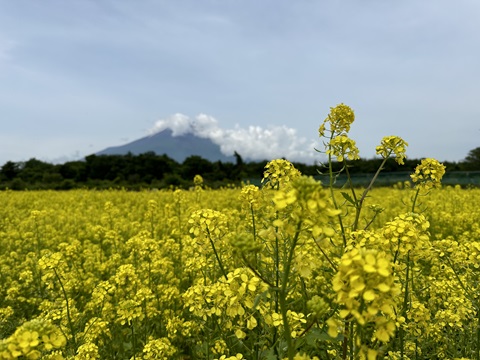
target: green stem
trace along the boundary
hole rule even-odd
[[[349,338],[348,334],[349,322],[345,321],[344,336],[344,338],[342,344],[342,360],[344,360],[347,358],[348,346],[348,338]]]
[[[390,151],[390,153],[383,160],[381,164],[377,170],[374,176],[370,182],[368,186],[364,191],[359,201],[358,202],[356,209],[356,213],[354,222],[353,227],[354,230],[358,228],[358,224],[363,204],[364,201],[368,193],[372,188],[381,171],[382,171],[385,164],[390,155],[391,155],[392,151]]]
[[[330,153],[328,154],[329,174],[329,185],[332,201],[334,205],[335,209],[339,210],[339,207],[335,197],[333,185],[334,185],[334,179],[332,161],[332,157]],[[342,216],[343,215],[339,214],[337,215],[339,222],[339,224],[341,228],[341,232],[343,240],[343,248],[345,248],[347,244],[347,242],[344,225],[343,224]],[[333,132],[330,138],[330,143],[333,138]],[[342,252],[343,254],[343,250],[342,248]]]
[[[290,326],[288,321],[287,314],[287,306],[286,302],[287,294],[287,286],[294,254],[296,245],[297,245],[302,225],[302,221],[299,221],[297,225],[296,231],[290,247],[286,263],[284,268],[282,282],[281,287],[279,293],[280,311],[281,311],[284,328],[285,339],[287,344],[287,355],[289,360],[293,360],[295,353],[294,341],[291,336]]]
[[[476,360],[480,360],[480,321],[479,310],[477,306],[477,316],[478,320],[477,327],[477,333],[476,354]]]
[[[211,237],[208,227],[206,229],[210,243],[214,252],[214,254],[222,272],[222,273],[226,280],[228,280],[227,274],[224,267],[222,262],[215,247],[214,243]]]
[[[324,251],[315,239],[314,238],[314,242],[317,246],[320,251],[325,257],[332,267],[334,271],[337,271],[337,267],[336,266],[326,253]]]
[[[151,236],[152,239],[155,239],[155,224],[153,212],[152,213],[150,217]]]
[[[409,271],[410,267],[409,252],[407,254],[406,270],[405,289],[405,291],[403,305],[402,311],[402,315],[406,322],[406,314],[408,305],[409,289]],[[400,341],[400,355],[401,359],[404,359],[404,340],[405,332],[402,326],[401,325],[399,333]]]
[[[413,212],[411,213],[415,212],[415,208],[417,199],[419,195],[420,189],[421,188],[417,188],[417,190],[413,200],[412,209],[411,211]]]
[[[257,240],[256,231],[255,212],[254,214],[253,204],[250,204],[250,208],[252,221],[252,225],[253,237],[254,244],[255,244]],[[256,267],[258,262],[257,258],[257,255],[255,255],[255,265]]]
[[[53,268],[54,273],[57,279],[58,280],[64,296],[66,303],[67,319],[69,326],[73,342],[75,353],[77,349],[76,339],[75,336],[75,332],[72,319],[71,318],[69,303],[67,294],[60,277],[57,272],[55,268]]]
[[[279,250],[278,231],[278,227],[275,227],[275,248],[274,252],[275,270],[275,288],[279,289],[280,279],[280,259]],[[275,312],[279,313],[278,312],[278,295],[275,295]],[[276,219],[278,219],[278,214],[277,212]],[[277,294],[277,292],[274,293]]]
[[[275,273],[275,289],[279,289],[280,278],[279,267],[279,261],[280,263],[279,254],[279,250],[278,231],[278,227],[275,227],[275,247],[274,251]],[[273,291],[274,297],[275,312],[278,313],[279,311],[279,291]],[[274,327],[273,332],[273,339],[272,343],[275,344],[278,338],[278,332],[277,327]],[[277,346],[275,346],[274,349],[275,355],[278,359],[278,355],[279,357]],[[276,214],[276,219],[278,219],[278,211]]]
[[[374,221],[378,215],[378,212],[375,212],[373,216],[369,222],[367,224],[364,229],[365,230],[369,229],[368,228]]]
[[[134,328],[134,323],[132,320],[131,330],[132,334],[132,338],[133,354],[133,359],[135,360],[136,358],[136,338]]]
[[[35,219],[35,225],[36,243],[36,250],[37,258],[39,259],[41,258],[40,253],[41,248],[42,248],[40,232],[39,224],[37,219]]]
[[[255,216],[253,206],[253,204],[250,204],[250,209],[252,221],[252,228],[253,232],[254,242],[256,242],[256,227]]]
[[[247,267],[261,280],[266,284],[272,289],[276,291],[280,290],[279,289],[267,279],[255,268],[250,263],[246,258],[244,254],[241,254],[242,259]]]
[[[353,182],[352,182],[351,178],[346,161],[344,158],[344,166],[347,177],[347,181],[349,185],[353,198],[355,204],[355,208],[357,208],[357,204],[358,204],[356,193],[353,186]],[[355,228],[352,230],[354,231],[357,229]]]
[[[464,284],[456,270],[454,269],[453,265],[450,260],[448,256],[446,256],[443,258],[447,261],[450,268],[453,272],[459,284],[466,294],[468,299],[470,299],[473,303],[475,297],[474,292],[467,286],[469,285]]]

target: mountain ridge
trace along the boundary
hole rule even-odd
[[[212,142],[210,139],[198,137],[190,133],[174,136],[172,129],[166,129],[151,135],[146,136],[123,145],[108,147],[100,151],[95,153],[95,155],[125,155],[129,153],[136,155],[148,152],[153,152],[158,155],[166,155],[177,162],[182,163],[188,156],[199,156],[212,162],[220,161],[234,163],[236,157],[224,155],[221,151],[220,146]]]

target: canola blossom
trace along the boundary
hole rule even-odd
[[[119,190],[98,191],[76,190],[65,192],[44,191],[0,192],[0,354],[0,359],[209,359],[298,359],[477,359],[480,352],[480,309],[478,273],[480,266],[480,190],[441,186],[444,166],[434,159],[425,159],[412,174],[412,186],[399,185],[393,188],[351,188],[336,189],[303,174],[289,161],[280,159],[267,163],[262,187],[249,184],[236,188],[209,189],[198,174],[191,189],[130,192]],[[342,104],[332,109],[324,124],[325,151],[353,162],[357,153],[347,134],[354,119],[353,110]],[[407,144],[398,137],[385,137],[377,151],[387,161],[404,161]]]
[[[384,158],[388,158],[391,154],[395,154],[395,160],[398,164],[402,165],[404,164],[404,160],[406,156],[406,148],[409,144],[403,140],[403,139],[397,136],[386,136],[381,140],[381,144],[376,147],[376,153]]]
[[[325,153],[333,155],[337,158],[337,161],[342,162],[346,159],[349,160],[356,160],[360,159],[359,155],[359,151],[354,140],[351,139],[344,135],[341,135],[334,138],[330,141],[330,148]]]
[[[343,135],[349,132],[351,125],[355,119],[355,115],[353,110],[347,105],[342,103],[330,108],[330,112],[324,122],[320,125],[319,130],[319,136],[324,137],[328,131],[330,135],[326,137],[334,137],[338,135]]]
[[[445,166],[437,161],[436,159],[427,158],[422,160],[420,164],[416,167],[415,171],[411,176],[412,180],[415,184],[415,186],[423,189],[428,190],[435,187],[437,188],[441,187],[441,180],[445,172]]]

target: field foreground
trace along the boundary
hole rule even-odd
[[[77,190],[68,192],[0,192],[0,339],[0,359],[247,359],[332,359],[341,358],[480,359],[479,277],[480,257],[480,190],[445,187],[420,196],[412,213],[412,189],[403,187],[374,189],[365,200],[364,208],[358,216],[349,204],[350,199],[336,190],[334,204],[329,192],[311,179],[302,177],[294,187],[277,190],[247,186],[241,189],[206,190],[199,184],[192,190],[142,192]]]

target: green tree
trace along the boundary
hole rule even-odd
[[[463,162],[465,170],[480,170],[480,147],[477,147],[477,148],[470,150],[468,154]]]
[[[17,177],[20,171],[20,167],[19,164],[11,161],[8,161],[1,167],[0,172],[0,178],[10,181]]]
[[[58,173],[56,169],[55,165],[33,158],[23,163],[20,170],[19,177],[24,181],[29,184],[42,183],[46,174],[48,178],[51,174]]]
[[[181,174],[184,179],[193,179],[194,176],[198,174],[204,177],[204,178],[208,178],[208,176],[213,170],[213,164],[208,160],[196,155],[187,157],[182,164],[181,169]]]

